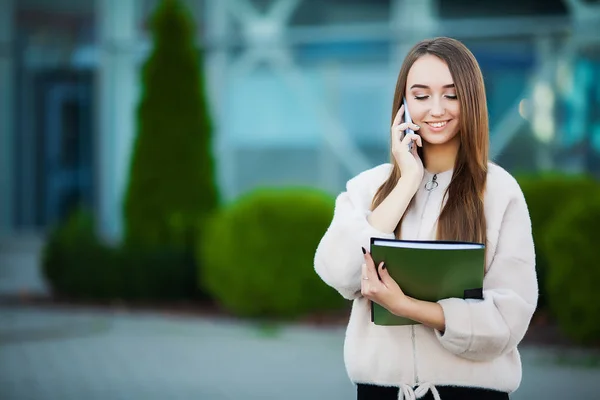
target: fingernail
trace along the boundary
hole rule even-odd
[[[363,254],[366,254],[366,251],[364,247],[361,247]]]
[[[415,124],[417,128],[420,128],[420,126],[416,124]]]

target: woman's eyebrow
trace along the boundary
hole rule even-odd
[[[410,89],[416,88],[429,89],[430,89],[430,87],[426,85],[420,84],[415,84],[410,87]],[[451,84],[447,84],[442,87],[444,88],[454,88],[455,86],[453,83]]]

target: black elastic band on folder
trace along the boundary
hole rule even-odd
[[[483,289],[481,288],[476,288],[472,289],[465,289],[463,298],[466,299],[476,299],[483,300]]]

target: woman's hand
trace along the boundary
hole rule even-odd
[[[410,124],[403,121],[404,105],[402,105],[396,115],[391,128],[391,137],[392,153],[400,169],[402,177],[407,178],[417,186],[422,181],[424,173],[424,169],[422,161],[417,152],[417,146],[422,147],[422,140],[420,136],[415,133],[421,128],[415,124]],[[409,128],[413,130],[415,134],[406,135],[405,131]],[[412,141],[412,149],[407,148]]]
[[[378,271],[370,254],[363,247],[365,262],[362,267],[361,292],[362,296],[381,305],[393,314],[410,319],[437,330],[443,334],[445,330],[445,318],[444,311],[439,303],[417,300],[404,294],[402,290],[389,274],[383,262],[379,263]],[[380,273],[378,278],[377,271]]]
[[[397,315],[401,315],[401,310],[405,309],[409,299],[389,274],[382,261],[376,270],[374,262],[369,252],[365,251],[365,262],[362,266],[361,292],[362,296],[379,304],[393,313]],[[379,273],[378,277],[377,271],[378,269]]]

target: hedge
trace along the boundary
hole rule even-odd
[[[571,338],[579,342],[600,344],[600,303],[597,299],[600,270],[599,248],[600,244],[600,190],[595,190],[569,203],[549,227],[544,237],[544,250],[548,258],[549,267],[547,277],[547,288],[550,306],[556,316],[559,326]]]
[[[52,231],[43,249],[42,270],[55,295],[75,300],[90,300],[95,301],[114,300],[137,301],[176,300],[188,300],[202,297],[196,286],[197,265],[193,256],[179,249],[160,247],[153,248],[126,246],[113,247],[103,243],[95,236],[95,227],[91,217],[86,212],[78,211],[69,217],[67,221]]]
[[[583,175],[570,175],[556,172],[537,175],[528,175],[516,176],[527,202],[531,219],[536,255],[536,268],[539,282],[540,294],[538,305],[538,310],[548,311],[548,298],[546,281],[549,267],[549,257],[543,244],[545,232],[550,228],[558,214],[572,202],[588,195],[599,187],[599,183],[591,177]]]
[[[292,318],[315,311],[332,310],[344,306],[344,300],[339,294],[322,282],[314,270],[313,262],[315,251],[333,216],[334,198],[312,189],[295,188],[275,189],[262,188],[246,194],[211,218],[208,224],[209,233],[199,242],[197,255],[203,267],[200,273],[201,283],[215,301],[228,311],[241,317]]]

